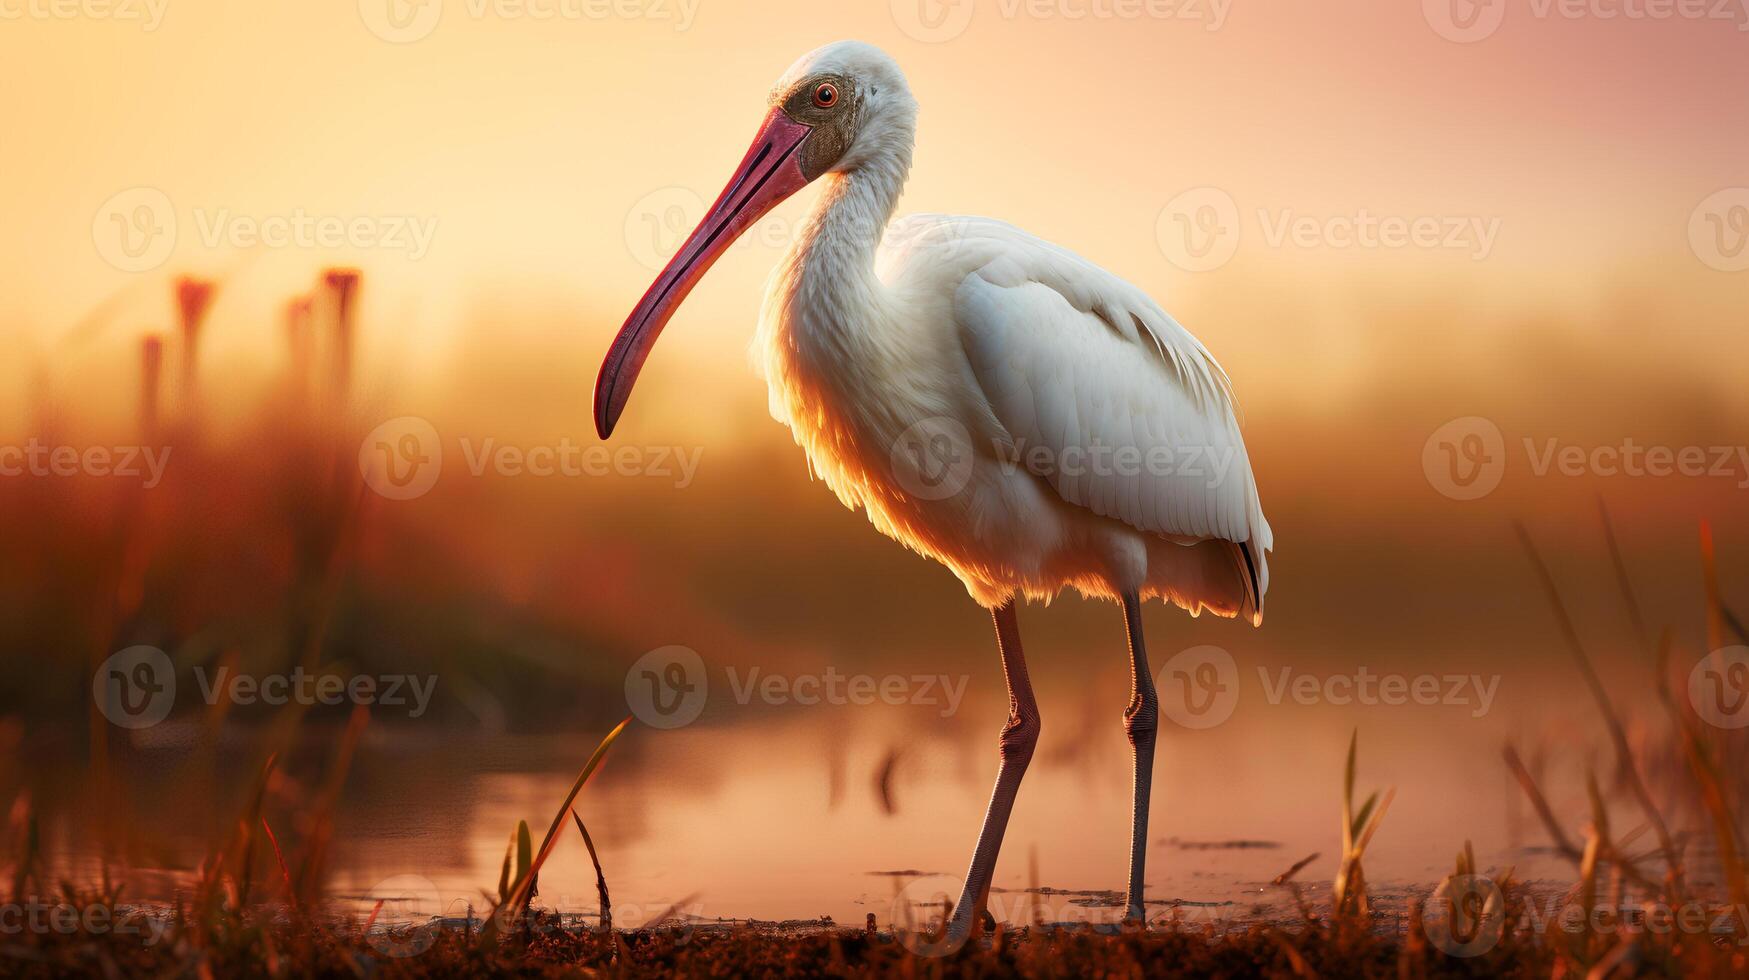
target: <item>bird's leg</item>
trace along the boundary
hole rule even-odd
[[[1124,715],[1125,730],[1134,752],[1133,815],[1126,920],[1145,924],[1144,878],[1151,783],[1157,728],[1158,702],[1145,648],[1139,596],[1127,592],[1122,599],[1131,663],[1132,694]]]
[[[1012,598],[993,613],[1003,667],[1010,696],[1010,715],[1000,734],[1000,764],[993,792],[960,899],[955,908],[946,939],[956,944],[970,936],[974,922],[985,907],[997,857],[1022,778],[1031,759],[1040,730],[1040,718],[1026,668],[1017,623],[1015,602]]]

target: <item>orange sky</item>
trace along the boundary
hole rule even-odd
[[[886,0],[836,4],[684,0],[423,0],[407,16],[441,15],[427,35],[403,44],[382,40],[379,0],[244,5],[210,0],[133,0],[110,16],[55,17],[47,0],[0,0],[0,68],[14,93],[0,108],[0,128],[14,135],[0,192],[7,288],[0,297],[0,327],[27,353],[0,370],[0,390],[10,395],[45,361],[58,377],[131,371],[133,337],[169,320],[167,281],[176,273],[230,274],[206,355],[237,380],[267,372],[280,353],[276,310],[323,265],[346,261],[366,268],[364,374],[402,387],[439,378],[456,362],[463,325],[486,325],[528,359],[575,354],[579,388],[665,247],[716,191],[750,136],[769,83],[798,54],[824,41],[855,36],[883,46],[904,65],[922,107],[916,168],[902,209],[994,214],[1082,252],[1151,289],[1228,364],[1248,401],[1325,397],[1391,368],[1391,334],[1416,330],[1418,304],[1460,324],[1461,336],[1415,338],[1485,362],[1526,317],[1555,317],[1606,359],[1649,357],[1721,382],[1744,352],[1745,278],[1698,261],[1687,236],[1694,207],[1718,189],[1749,186],[1749,12],[1732,21],[1567,17],[1513,4],[1493,35],[1470,44],[1442,38],[1420,4],[1087,0]],[[652,366],[653,375],[721,375],[703,382],[757,393],[740,363],[765,277],[805,203],[792,200],[721,263],[681,313]],[[1484,260],[1471,250],[1308,247],[1269,241],[1274,222],[1362,213],[1482,223],[1496,228]],[[1202,273],[1177,267],[1159,242],[1161,209],[1184,189],[1217,186],[1237,204],[1242,238],[1232,262]],[[160,266],[134,273],[105,261],[106,208],[119,191],[158,190],[176,214],[175,246]],[[238,228],[298,218],[426,228],[425,244],[248,247]],[[1590,328],[1591,318],[1619,313],[1623,293],[1663,313],[1652,344]],[[114,325],[75,351],[55,341],[99,301],[125,289]],[[958,34],[930,43],[919,23]]]

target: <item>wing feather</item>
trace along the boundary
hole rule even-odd
[[[993,220],[937,219],[951,229],[951,247],[976,260],[954,294],[954,315],[970,368],[996,420],[1009,432],[1021,464],[1048,482],[1064,500],[1144,531],[1183,541],[1221,539],[1241,545],[1234,558],[1259,600],[1267,586],[1266,555],[1274,540],[1262,510],[1227,376],[1202,344],[1137,287],[1071,253]]]

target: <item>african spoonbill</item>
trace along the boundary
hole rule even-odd
[[[770,95],[768,114],[729,184],[627,318],[602,364],[593,400],[596,427],[603,440],[612,432],[658,335],[691,289],[740,234],[779,202],[819,179],[824,189],[768,285],[756,338],[775,417],[787,424],[817,473],[849,508],[862,509],[880,532],[952,569],[978,603],[991,609],[1011,702],[994,789],[949,931],[950,941],[966,938],[984,907],[1002,837],[1041,728],[1017,627],[1016,598],[1048,599],[1066,587],[1121,603],[1126,625],[1132,693],[1122,719],[1135,762],[1126,920],[1144,920],[1144,869],[1158,702],[1144,646],[1140,603],[1155,596],[1188,610],[1261,621],[1272,542],[1238,424],[1229,379],[1203,345],[1140,289],[1074,254],[996,220],[927,215],[891,220],[912,160],[917,105],[897,64],[867,43],[838,42],[806,54],[783,74]]]

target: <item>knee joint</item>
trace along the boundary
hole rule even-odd
[[[1124,725],[1127,737],[1133,746],[1152,746],[1156,738],[1158,713],[1157,700],[1149,691],[1148,695],[1140,697],[1133,701],[1124,713]]]
[[[1024,714],[1018,713],[1010,716],[1000,735],[1000,747],[1001,757],[1004,762],[1023,763],[1030,760],[1037,742],[1041,728],[1040,718],[1036,713]]]

